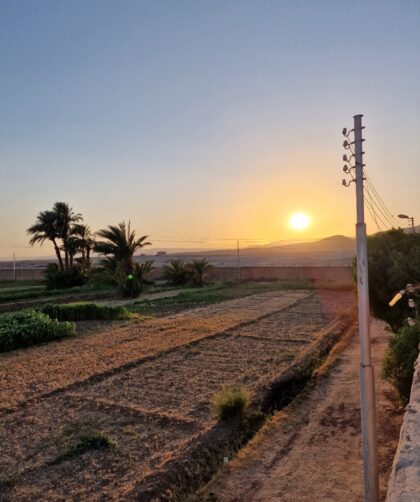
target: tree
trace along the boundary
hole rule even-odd
[[[90,261],[90,256],[91,252],[94,248],[96,243],[95,238],[93,233],[88,225],[80,224],[75,224],[71,231],[71,235],[69,239],[71,242],[71,246],[77,247],[77,252],[81,252],[83,264],[89,269],[91,264]]]
[[[95,245],[95,251],[104,255],[116,264],[122,263],[124,272],[127,276],[133,272],[133,257],[135,252],[143,247],[152,244],[146,240],[147,236],[136,237],[134,230],[131,230],[130,221],[127,226],[124,221],[115,226],[110,226],[97,232],[97,235],[106,241],[98,241]]]
[[[170,281],[174,286],[181,286],[186,284],[190,278],[191,274],[191,271],[187,264],[181,259],[174,259],[167,263],[163,267],[164,277]]]
[[[72,226],[83,219],[81,214],[75,213],[68,203],[62,202],[56,202],[53,207],[53,211],[56,217],[56,225],[57,231],[63,243],[63,247],[65,255],[65,269],[68,269],[70,265],[70,256],[73,249],[74,251],[74,246],[70,249],[69,239],[72,232]]]
[[[193,260],[191,264],[191,268],[193,275],[193,281],[197,286],[202,287],[204,283],[205,272],[211,268],[212,266],[205,257],[204,259],[199,259]]]
[[[397,331],[404,323],[409,314],[409,309],[406,301],[402,300],[393,307],[389,307],[388,303],[397,292],[404,288],[407,283],[414,283],[420,281],[420,234],[406,233],[401,229],[394,229],[386,232],[381,232],[368,237],[369,292],[371,309],[373,314],[389,323],[393,331]]]
[[[27,229],[27,233],[31,235],[30,244],[32,246],[36,243],[43,244],[45,240],[49,240],[52,242],[59,264],[60,270],[64,271],[64,266],[58,242],[60,235],[57,225],[56,212],[49,210],[41,211],[38,215],[35,224]]]

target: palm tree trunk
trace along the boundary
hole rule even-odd
[[[63,240],[63,244],[65,253],[65,269],[68,270],[69,266],[69,254],[67,248],[67,244],[66,240]]]
[[[61,271],[65,270],[64,269],[63,261],[61,255],[59,248],[57,245],[56,241],[54,239],[52,240],[56,254],[59,264]]]
[[[88,247],[86,250],[86,263],[88,267],[89,269],[90,267],[90,253],[91,249]]]

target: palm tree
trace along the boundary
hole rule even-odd
[[[98,253],[102,254],[111,259],[110,261],[116,264],[121,263],[123,266],[124,273],[128,275],[132,273],[133,269],[133,256],[136,251],[151,243],[146,241],[147,235],[136,239],[135,230],[131,231],[130,222],[126,225],[124,221],[115,226],[111,225],[97,232],[98,236],[107,240],[96,242],[95,249]]]
[[[185,285],[188,281],[190,277],[190,270],[187,264],[181,259],[174,259],[167,263],[163,267],[164,277],[170,281],[174,286],[180,286]]]
[[[82,220],[82,215],[78,213],[74,213],[73,209],[67,203],[63,202],[56,202],[53,207],[53,211],[56,217],[56,228],[59,235],[63,242],[63,247],[65,254],[65,269],[68,269],[70,265],[69,260],[71,253],[74,249],[70,249],[70,245],[68,242],[69,237],[71,236],[72,230],[72,226]]]
[[[45,240],[50,240],[53,244],[59,264],[61,270],[64,270],[63,260],[62,259],[59,246],[57,242],[60,237],[61,237],[56,224],[56,212],[49,210],[41,211],[38,215],[35,224],[27,229],[27,233],[31,235],[30,244],[32,246],[36,243],[43,244]]]
[[[82,260],[85,265],[90,269],[90,252],[94,249],[96,242],[93,233],[88,225],[80,224],[75,224],[71,230],[71,235],[69,239],[72,242],[77,242],[78,251],[80,251],[82,255]]]
[[[212,266],[205,257],[202,259],[197,259],[192,261],[191,267],[194,277],[194,281],[197,286],[202,287],[204,283],[204,276],[206,271],[212,267]]]

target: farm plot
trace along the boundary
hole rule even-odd
[[[225,385],[244,385],[252,391],[273,381],[335,315],[352,301],[351,294],[292,292],[284,291],[264,294],[214,305],[128,328],[116,330],[113,348],[121,353],[102,367],[96,359],[82,382],[68,369],[71,376],[52,394],[35,393],[38,398],[6,411],[0,416],[0,441],[5,445],[0,454],[1,490],[12,500],[129,500],[141,491],[141,481],[151,474],[164,471],[166,466],[215,424],[211,409],[211,397]],[[66,350],[61,356],[77,367],[77,353]],[[94,335],[98,353],[102,353],[99,335]],[[144,346],[139,342],[145,339],[147,328],[149,332]],[[162,345],[162,337],[168,342]]]

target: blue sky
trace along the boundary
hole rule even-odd
[[[393,213],[406,212],[420,220],[420,1],[158,1],[2,1],[0,5],[0,103],[2,120],[0,124],[0,257],[10,256],[15,247],[21,255],[48,254],[46,249],[28,250],[25,231],[40,210],[50,207],[57,200],[68,201],[94,229],[129,218],[140,234],[151,234],[157,246],[181,246],[177,241],[203,239],[201,246],[220,246],[221,239],[242,238],[273,240],[297,238],[286,222],[295,210],[309,213],[312,225],[300,238],[313,238],[339,233],[354,234],[354,190],[341,188],[342,126],[351,126],[352,115],[363,112],[366,122],[366,167],[377,189]],[[376,231],[375,223],[368,219],[369,231]]]

